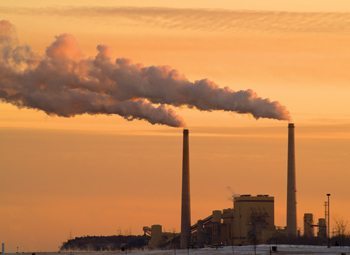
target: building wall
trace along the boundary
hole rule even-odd
[[[304,237],[310,238],[314,237],[314,233],[313,224],[314,224],[313,219],[313,214],[309,213],[305,213],[304,216]]]
[[[163,234],[162,230],[162,226],[160,225],[152,225],[151,228],[151,238],[148,245],[150,247],[148,248],[154,249],[159,247],[162,243],[162,234]]]
[[[221,239],[223,244],[226,245],[231,245],[233,244],[234,228],[234,210],[233,208],[223,209],[222,216],[221,233]]]
[[[326,220],[323,218],[319,218],[318,221],[318,232],[317,234],[318,238],[323,239],[327,239],[327,231]]]
[[[235,198],[234,201],[234,237],[233,235],[234,244],[246,244],[252,242],[253,236],[255,236],[258,242],[265,242],[272,237],[275,229],[274,222],[274,198],[267,195],[260,195],[256,196],[246,195],[242,195]]]

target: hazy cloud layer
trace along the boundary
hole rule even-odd
[[[228,88],[221,88],[213,82],[205,79],[191,82],[175,70],[165,66],[151,66],[145,67],[140,64],[133,64],[129,60],[120,58],[112,61],[109,47],[102,45],[97,46],[98,54],[93,58],[84,58],[76,40],[72,35],[66,34],[59,35],[51,45],[47,47],[45,54],[41,56],[35,55],[27,45],[18,45],[12,25],[6,21],[0,21],[0,99],[18,106],[42,110],[48,114],[68,117],[80,114],[117,114],[129,120],[136,119],[142,119],[154,124],[163,124],[176,127],[183,126],[185,122],[168,106],[186,106],[205,111],[222,110],[250,114],[256,118],[268,118],[282,120],[289,120],[289,114],[285,107],[275,101],[258,97],[254,91],[250,90],[233,91]]]
[[[113,17],[115,19],[122,19],[128,21],[130,25],[145,24],[152,26],[156,26],[169,29],[174,28],[192,30],[221,31],[255,31],[266,32],[331,33],[350,33],[350,13],[327,12],[289,12],[267,11],[248,11],[213,9],[190,9],[150,7],[73,7],[69,8],[0,8],[0,13],[13,13],[27,15],[54,15],[74,17],[78,17],[85,16],[97,18]]]

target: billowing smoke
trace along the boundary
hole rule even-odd
[[[97,46],[97,55],[93,58],[84,58],[75,38],[67,33],[57,36],[55,40],[46,50],[44,56],[36,56],[28,46],[18,45],[14,28],[8,21],[0,21],[0,99],[17,106],[42,110],[48,114],[69,117],[81,114],[117,114],[129,120],[142,119],[154,124],[163,124],[176,127],[183,126],[184,122],[174,111],[170,106],[185,106],[205,111],[220,110],[251,114],[256,118],[268,118],[282,120],[289,120],[289,114],[285,107],[275,101],[258,97],[252,90],[244,90],[235,92],[228,88],[220,88],[213,82],[205,79],[191,82],[175,70],[165,66],[153,66],[145,67],[139,64],[134,64],[125,59],[112,60],[109,48],[103,45]]]

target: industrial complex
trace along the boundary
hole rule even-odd
[[[279,236],[292,240],[301,236],[297,226],[297,210],[296,181],[295,152],[295,128],[293,123],[288,123],[288,151],[287,174],[287,212],[286,227],[280,228],[275,226],[274,215],[274,197],[266,194],[256,195],[244,194],[246,195],[238,195],[233,197],[233,207],[220,210],[213,210],[212,214],[202,219],[191,220],[190,185],[190,169],[189,130],[185,129],[183,135],[182,187],[181,214],[181,233],[162,232],[162,225],[155,225],[143,228],[145,235],[150,236],[149,249],[178,247],[182,249],[186,249],[192,247],[211,247],[229,245],[241,245],[262,243],[266,243]],[[319,218],[317,224],[314,223],[313,213],[304,213],[303,237],[307,238],[319,238],[321,240],[327,240],[329,225],[329,201],[328,202],[328,208],[326,203],[325,218]],[[317,237],[315,237],[315,233],[314,228],[317,228]]]

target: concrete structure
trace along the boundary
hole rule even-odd
[[[151,238],[148,245],[150,247],[148,248],[154,249],[159,247],[162,243],[162,226],[160,225],[152,225],[150,230],[151,232]]]
[[[213,211],[211,215],[198,221],[192,228],[193,240],[198,247],[202,247],[206,245],[214,246],[225,245],[243,245],[252,243],[252,238],[254,235],[255,240],[260,243],[264,243],[270,239],[275,232],[274,219],[274,198],[270,196],[266,195],[250,196],[252,195],[244,195],[234,198],[234,208],[223,209],[222,211],[218,210]]]
[[[296,198],[296,184],[295,161],[295,152],[294,129],[294,124],[289,122],[288,129],[288,162],[287,185],[287,225],[286,229],[288,237],[293,238],[297,236],[297,214],[296,203],[297,205]]]
[[[313,214],[311,213],[305,213],[304,216],[304,237],[309,238],[313,238],[314,236],[314,228],[313,230],[314,225],[313,218]]]
[[[264,242],[271,238],[275,230],[274,221],[274,197],[266,195],[259,195],[255,196],[247,195],[243,195],[234,198],[234,234],[233,238],[234,244],[246,244],[251,243],[252,235],[254,235],[258,242]]]
[[[204,247],[206,239],[206,235],[204,227],[204,222],[201,220],[199,220],[195,229],[196,231],[196,241],[197,247],[202,248]]]
[[[326,240],[327,238],[327,227],[325,218],[319,218],[318,221],[318,230],[317,237],[323,240]]]
[[[223,209],[222,214],[221,234],[221,239],[223,244],[230,245],[232,245],[234,242],[233,238],[234,236],[234,210],[233,208],[229,208],[227,209]]]
[[[174,232],[173,233],[169,232],[163,232],[162,227],[162,225],[153,225],[150,227],[147,226],[143,227],[144,235],[150,237],[148,244],[148,248],[150,249],[169,248],[174,248],[179,246],[179,234]]]
[[[183,154],[182,177],[182,188],[181,221],[181,226],[180,245],[181,249],[185,249],[189,248],[191,241],[191,222],[190,199],[190,177],[189,154],[189,130],[185,129],[183,131]]]

